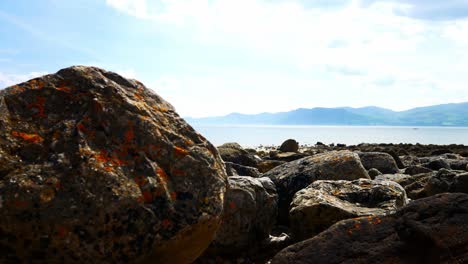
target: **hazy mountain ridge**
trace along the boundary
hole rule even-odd
[[[356,108],[348,107],[326,108],[317,107],[309,109],[301,108],[287,112],[270,113],[252,114],[253,115],[234,113],[224,116],[200,118],[186,118],[186,120],[192,124],[199,125],[390,125],[413,126],[468,126],[468,102],[462,103],[446,104],[415,108],[404,111],[395,111],[374,106]]]

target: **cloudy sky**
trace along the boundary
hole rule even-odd
[[[468,101],[468,0],[231,0],[0,0],[0,88],[72,65],[93,65],[118,72],[127,77],[139,79],[174,105],[182,116],[216,116],[233,112],[250,113],[286,111],[299,108],[350,106],[355,107],[373,105],[399,110],[428,105]]]

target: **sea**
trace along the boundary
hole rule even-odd
[[[313,145],[320,141],[325,144],[338,143],[350,145],[355,145],[361,143],[412,143],[445,145],[452,144],[459,144],[468,145],[468,127],[427,127],[416,126],[412,127],[404,126],[296,126],[282,125],[278,126],[268,125],[194,125],[193,127],[210,141],[213,145],[220,145],[227,142],[236,142],[245,147],[254,147],[280,145],[284,140],[292,138],[296,140],[302,145]]]

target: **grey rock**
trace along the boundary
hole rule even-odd
[[[299,143],[295,140],[293,139],[289,139],[285,141],[284,141],[281,145],[279,149],[282,152],[298,152],[299,147]]]
[[[250,176],[256,178],[262,177],[261,176],[261,174],[257,168],[246,166],[241,165],[229,162],[225,162],[226,169],[228,176]]]
[[[382,175],[382,174],[378,169],[372,168],[368,170],[368,173],[371,179],[375,179],[375,177],[379,176],[377,175]]]
[[[407,199],[405,191],[398,183],[390,181],[376,181],[365,179],[350,181],[317,181],[313,183],[308,187],[296,193],[291,204],[290,217],[290,224],[294,240],[298,241],[310,238],[326,229],[338,221],[345,219],[363,216],[381,216],[393,213],[399,208],[407,204]]]
[[[405,169],[404,173],[410,175],[414,175],[423,173],[427,173],[432,172],[432,170],[428,168],[422,166],[414,165],[412,166],[410,166]]]
[[[389,174],[394,173],[398,173],[399,171],[398,167],[394,159],[390,154],[381,152],[358,152],[358,154],[364,167],[364,168],[369,169],[374,168],[379,170],[380,172]]]

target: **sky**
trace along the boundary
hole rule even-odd
[[[186,117],[220,116],[234,112],[249,114],[265,112],[280,112],[301,108],[350,106],[359,107],[374,105],[399,111],[421,106],[468,101],[468,0],[210,0],[0,0],[0,89],[8,86],[73,65],[91,65],[118,72],[126,77],[137,79],[175,106],[179,114]]]

